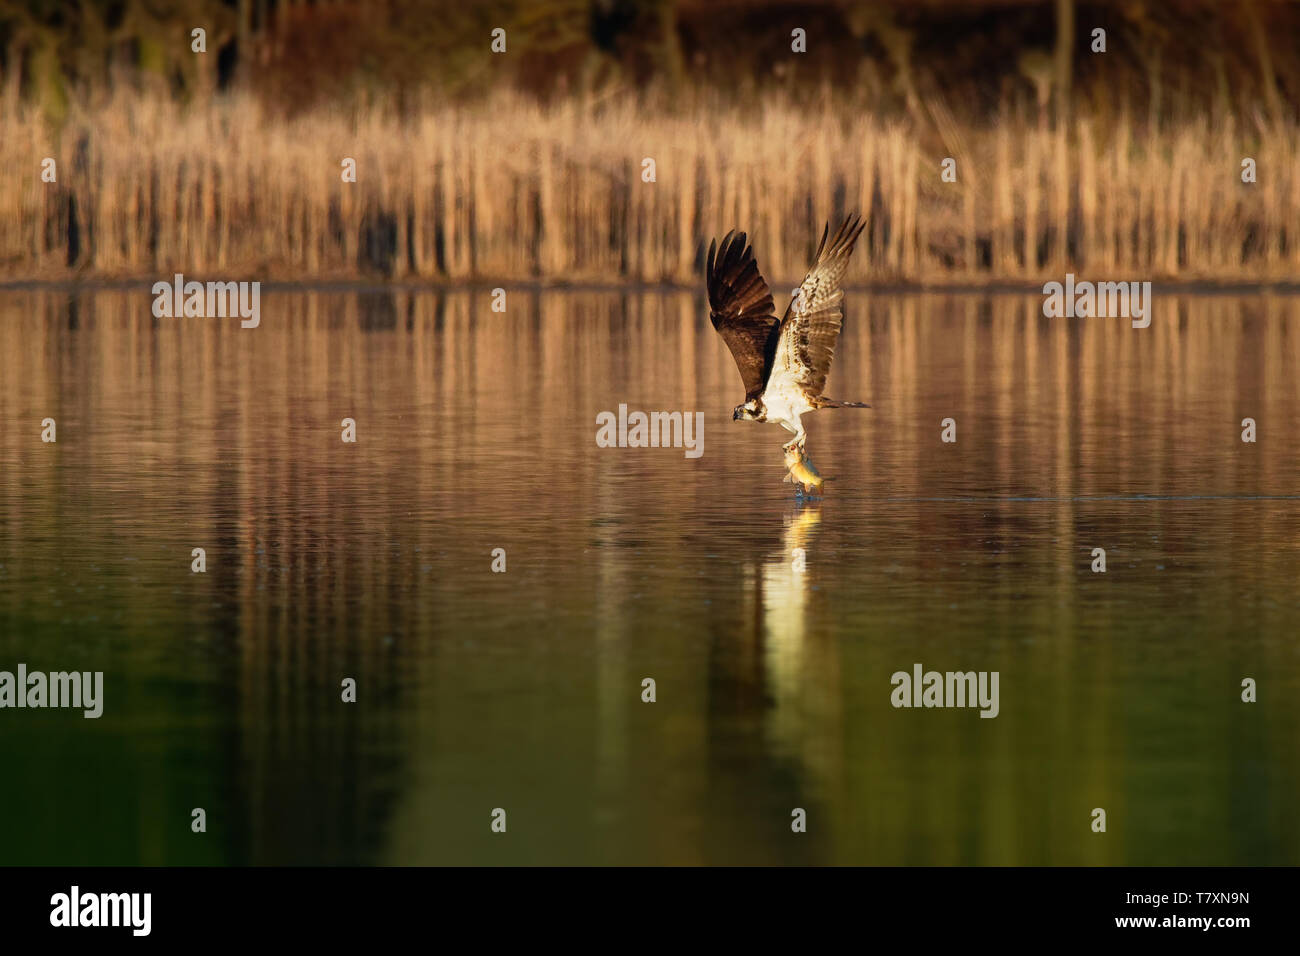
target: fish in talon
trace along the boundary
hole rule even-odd
[[[797,446],[786,451],[785,462],[788,472],[784,480],[795,484],[797,494],[801,491],[805,495],[820,495],[826,479],[822,477],[804,451]]]

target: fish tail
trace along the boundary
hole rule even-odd
[[[840,401],[828,398],[820,398],[816,407],[821,408],[871,408],[869,404],[860,402]]]

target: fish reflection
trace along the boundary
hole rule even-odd
[[[835,654],[814,632],[812,600],[818,571],[814,545],[820,532],[822,508],[818,501],[805,500],[785,515],[781,550],[769,557],[762,567],[763,655],[767,697],[771,705],[766,715],[765,734],[772,746],[781,753],[803,757],[818,751],[809,742],[823,737],[826,729],[816,711],[818,702],[833,694]]]

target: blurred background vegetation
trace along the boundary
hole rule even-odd
[[[1053,110],[1113,111],[1121,100],[1158,110],[1178,104],[1293,113],[1300,77],[1300,6],[1293,2],[1190,0],[807,0],[320,0],[0,0],[0,59],[7,95],[36,101],[57,117],[71,98],[89,100],[118,83],[161,88],[186,101],[237,85],[289,114],[318,104],[381,94],[413,106],[426,94],[469,100],[508,87],[546,100],[561,96],[599,96],[634,90],[656,96],[663,105],[689,104],[694,94],[752,97],[776,90],[810,94],[828,83],[852,91],[876,112],[911,113],[925,119],[931,99],[963,118],[989,114],[1011,94]],[[508,56],[485,57],[490,32],[499,26],[508,32]],[[1088,36],[1095,25],[1107,28],[1108,57],[1092,56]],[[808,55],[790,57],[790,33],[795,27],[807,30]],[[199,26],[207,31],[208,57],[191,55],[189,33]]]
[[[857,210],[871,216],[859,275],[869,281],[1030,280],[1088,266],[1187,279],[1284,280],[1300,269],[1300,127],[1300,2],[1181,0],[808,0],[423,0],[0,0],[0,167],[35,171],[56,159],[58,182],[22,175],[0,180],[0,216],[18,225],[0,237],[0,274],[22,278],[214,270],[302,278],[362,275],[398,279],[565,279],[695,283],[708,238],[736,225],[750,229],[775,277],[797,279],[824,220]],[[340,158],[357,159],[357,183],[340,186]],[[640,178],[646,156],[659,164],[653,187]],[[506,30],[506,54],[490,51],[494,29]],[[807,53],[792,52],[792,31],[806,30]],[[940,162],[955,159],[956,181],[940,181]],[[1244,157],[1258,163],[1257,181],[1242,182]],[[195,29],[206,30],[206,54],[190,49]],[[1092,52],[1095,28],[1105,29],[1106,53]]]

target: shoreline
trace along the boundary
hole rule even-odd
[[[702,276],[698,284],[672,281],[655,282],[615,282],[499,279],[431,280],[333,279],[257,280],[263,290],[274,292],[490,292],[499,287],[508,291],[538,292],[667,294],[704,293]],[[1043,295],[1042,284],[1060,280],[1049,275],[1042,282],[993,279],[986,281],[912,281],[844,283],[844,291],[868,294],[924,295],[978,294],[983,295]],[[1151,280],[1152,292],[1181,295],[1230,295],[1253,294],[1289,296],[1300,295],[1300,280],[1225,280],[1201,279],[1178,281]],[[0,279],[0,293],[23,291],[144,291],[160,280],[157,276],[112,278]],[[798,280],[771,283],[778,300],[783,287],[798,285]],[[249,278],[247,274],[231,273],[230,282]]]

